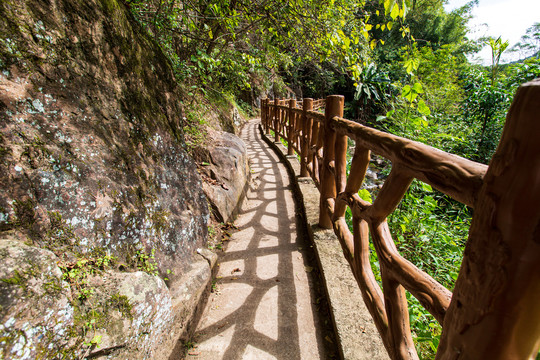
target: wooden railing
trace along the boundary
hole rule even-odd
[[[261,108],[262,127],[267,131],[274,130],[276,142],[281,137],[287,140],[289,156],[295,151],[300,157],[302,176],[311,176],[320,191],[320,227],[334,229],[361,290],[364,299],[392,359],[417,359],[410,328],[405,289],[415,296],[443,327],[436,359],[534,359],[540,345],[540,79],[520,86],[509,113],[501,141],[489,167],[410,140],[376,130],[342,118],[344,97],[334,95],[326,98],[324,115],[313,110],[323,102],[304,98],[299,109],[296,100],[263,100]],[[414,178],[418,179],[474,209],[474,214],[460,272],[453,293],[399,254],[390,233],[386,218],[395,210]],[[390,160],[393,168],[372,205],[361,199],[358,194],[368,167],[372,151]],[[377,283],[370,264],[369,247],[370,235],[379,260],[382,289]],[[346,174],[348,136],[356,142],[348,178]],[[352,234],[344,219],[347,205],[352,211]]]

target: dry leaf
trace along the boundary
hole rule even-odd
[[[331,343],[333,343],[332,339],[327,335],[325,338],[325,340]]]

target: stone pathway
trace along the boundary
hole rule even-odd
[[[255,359],[259,360],[270,359],[288,360],[303,359],[330,359],[336,357],[336,353],[326,332],[324,324],[331,321],[319,315],[317,308],[318,299],[314,291],[313,268],[308,264],[307,245],[297,236],[295,208],[288,175],[285,166],[279,162],[277,155],[262,141],[258,128],[258,121],[251,121],[244,129],[241,136],[248,148],[252,173],[252,182],[236,223],[238,231],[234,233],[219,261],[218,278],[197,328],[194,340],[195,346],[185,358],[189,360],[198,359],[218,360]]]

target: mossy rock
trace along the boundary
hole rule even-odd
[[[70,301],[71,295],[69,286],[63,281],[63,275],[57,264],[58,258],[51,252],[47,250],[25,245],[19,241],[10,239],[0,239],[0,299],[0,353],[3,359],[41,359],[54,358],[72,345],[69,334],[69,330],[73,325],[73,316],[74,310]]]

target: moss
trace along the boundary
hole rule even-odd
[[[80,356],[77,355],[80,350],[80,344],[76,343],[72,345],[50,347],[50,344],[56,344],[58,340],[54,331],[49,330],[45,330],[42,340],[36,345],[36,355],[35,360],[45,360],[54,359],[71,360],[80,359]]]
[[[10,153],[11,155],[11,149],[4,147],[0,146],[0,161],[3,161],[5,157],[7,157]]]
[[[77,343],[89,347],[96,345],[93,341],[96,335],[96,331],[104,329],[109,330],[115,327],[111,324],[118,319],[112,316],[115,311],[119,313],[123,319],[133,320],[133,306],[127,296],[116,293],[109,296],[100,293],[87,300],[79,300],[74,303],[74,321],[73,325],[69,330],[69,336],[77,340]]]
[[[32,228],[36,221],[34,208],[36,203],[31,199],[27,199],[25,200],[15,200],[13,204],[16,218],[14,223],[17,227],[21,227],[28,230],[32,229]]]
[[[156,194],[157,190],[157,186],[155,182],[155,178],[151,174],[148,178],[148,180],[143,183],[129,189],[127,194],[134,195],[134,201],[140,213],[141,218],[142,217],[146,216],[147,210],[147,205],[154,202],[157,198]]]
[[[56,253],[64,251],[75,251],[77,246],[79,245],[80,239],[73,233],[73,227],[65,222],[59,212],[53,211],[49,211],[48,214],[50,223],[46,233],[45,240],[46,242],[45,247]]]
[[[88,331],[97,329],[102,328],[107,324],[108,314],[104,311],[101,306],[89,309],[87,305],[81,301],[80,301],[74,305],[74,326],[77,328],[72,330],[79,330],[78,334],[85,336]]]
[[[48,281],[44,282],[42,286],[43,290],[49,295],[52,296],[56,296],[60,294],[63,290],[63,288],[60,280],[55,277],[54,277],[47,275],[46,277]]]
[[[37,264],[30,260],[29,260],[26,267],[22,267],[25,269],[15,269],[11,276],[4,278],[0,279],[0,282],[8,286],[16,286],[22,290],[22,295],[26,297],[35,296],[35,294],[28,286],[30,278],[39,278],[42,274],[42,270]]]
[[[66,354],[68,358],[76,358],[80,351],[95,346],[95,339],[96,331],[100,329],[111,330],[114,319],[113,312],[117,311],[123,319],[133,320],[133,307],[128,297],[117,293],[109,295],[91,287],[87,280],[88,276],[101,274],[105,270],[110,269],[116,262],[116,258],[106,254],[103,249],[95,248],[85,257],[79,257],[76,262],[60,264],[60,267],[64,274],[64,278],[70,285],[73,297],[71,304],[74,310],[74,321],[68,332],[68,336],[75,341],[76,346],[67,347],[58,354]],[[51,282],[43,286],[54,291],[58,288],[59,284]]]
[[[38,227],[36,223],[36,216],[34,208],[35,208],[36,204],[34,200],[30,198],[24,200],[14,200],[13,205],[13,209],[15,213],[15,217],[13,221],[6,224],[3,227],[7,229],[16,228],[23,230],[31,241],[38,241],[41,237]]]
[[[133,316],[132,312],[133,310],[133,306],[130,301],[128,297],[124,295],[117,294],[112,295],[108,302],[110,308],[117,310],[121,313],[124,318],[128,319],[133,320]]]
[[[6,157],[12,153],[12,152],[11,148],[7,147],[6,141],[5,141],[3,133],[0,132],[0,162],[4,161]],[[0,70],[2,67],[2,62],[0,59]],[[0,110],[2,105],[0,103]]]
[[[157,210],[152,213],[151,217],[150,217],[154,228],[158,234],[160,234],[164,232],[169,226],[168,216],[170,215],[170,212],[166,210]]]
[[[22,275],[19,271],[20,270],[15,270],[12,276],[7,278],[4,278],[0,279],[0,281],[6,284],[11,285],[18,285],[21,287],[26,283],[27,279],[24,277]]]

